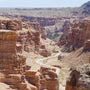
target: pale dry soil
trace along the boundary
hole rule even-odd
[[[53,53],[52,58],[47,57],[47,60],[43,61],[43,63],[47,65],[56,67],[60,69],[59,75],[57,76],[59,76],[59,80],[60,86],[59,90],[65,90],[66,82],[66,80],[69,75],[70,71],[68,70],[70,70],[70,66],[66,63],[65,63],[62,61],[58,60],[58,56],[54,57],[55,53]],[[63,53],[64,56],[65,54],[65,56],[69,54],[67,53]]]
[[[41,40],[42,43],[45,44],[45,45],[47,49],[52,51],[52,54],[49,58],[48,56],[46,60],[46,57],[43,57],[37,53],[36,54],[32,52],[29,53],[23,52],[23,55],[25,55],[27,59],[26,62],[26,64],[31,66],[31,69],[29,70],[38,71],[40,68],[40,64],[42,64],[42,66],[46,64],[48,67],[48,65],[52,67],[53,66],[54,67],[58,67],[56,68],[60,69],[59,75],[60,89],[58,90],[65,90],[66,80],[67,76],[68,78],[69,72],[69,65],[65,63],[62,61],[58,60],[58,55],[60,55],[57,53],[59,52],[55,53],[55,52],[53,54],[53,50],[54,51],[60,51],[60,48],[56,46],[58,45],[55,45],[55,43],[50,41],[49,39],[47,40]],[[67,53],[60,53],[61,55],[66,56],[69,54]],[[37,65],[37,60],[39,60],[39,62]],[[41,61],[40,63],[40,59],[44,61],[43,62]],[[56,54],[57,54],[58,54],[57,56]]]
[[[64,61],[64,62],[69,64],[71,67],[75,67],[85,64],[90,63],[90,51],[83,51],[83,47],[80,48],[75,51],[72,51],[69,55],[63,58],[62,61]]]
[[[49,58],[48,56],[46,60],[46,57],[43,57],[38,54],[36,54],[32,52],[28,53],[24,52],[23,55],[25,55],[27,57],[26,64],[30,65],[31,67],[30,71],[31,70],[36,71],[40,69],[40,64],[41,64],[43,65],[41,66],[46,65],[50,67],[51,66],[52,68],[52,66],[57,68],[60,69],[59,76],[58,74],[59,78],[60,86],[59,90],[65,90],[66,80],[69,75],[69,70],[70,68],[68,64],[63,62],[63,61],[58,60],[58,56],[59,54],[57,53],[59,52],[56,52],[56,53],[52,51],[61,51],[60,50],[59,46],[58,48],[57,45],[54,45],[56,44],[48,39],[46,40],[42,40],[41,38],[41,43],[45,45],[47,47],[45,48],[49,50],[53,53],[52,54]],[[62,53],[60,52],[61,55],[65,57],[69,54],[67,53]],[[39,62],[37,65],[37,60],[39,60]],[[40,59],[42,60],[44,61],[40,61]],[[57,54],[58,54],[57,56],[56,54]]]
[[[10,86],[4,83],[1,83],[0,81],[0,90],[18,90],[16,89],[12,89],[9,87]]]

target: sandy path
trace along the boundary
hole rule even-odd
[[[47,64],[47,60],[51,59],[55,57],[56,57],[62,53],[60,52],[56,54],[56,55],[44,58],[36,60],[36,63],[40,65],[41,66],[51,67],[56,69],[56,72],[59,77],[60,70],[61,69]],[[59,85],[59,90],[66,90],[64,89],[66,88],[61,85]]]

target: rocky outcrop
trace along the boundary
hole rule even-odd
[[[45,87],[46,87],[47,90],[59,90],[59,82],[58,77],[56,73],[56,69],[42,66],[40,70],[40,72],[43,76],[45,80],[44,82],[43,78],[42,77],[40,84],[41,82],[41,85]],[[41,89],[45,89],[42,87],[41,87]],[[46,81],[46,84],[45,82]]]
[[[26,68],[30,66],[25,66],[26,62],[26,58],[22,56],[18,55],[17,56],[16,47],[16,42],[18,38],[18,37],[15,33],[14,31],[8,30],[0,30],[0,73],[4,74],[3,75],[3,76],[4,77],[0,76],[0,82],[6,83],[10,85],[14,88],[18,88],[20,90],[28,90],[27,86],[25,82],[24,73],[25,72],[24,67],[27,71],[28,70],[31,68]]]
[[[51,51],[44,49],[39,49],[39,54],[45,57],[51,56]]]
[[[70,74],[69,78],[67,80],[66,85],[66,89],[64,90],[89,90],[90,88],[90,64],[86,64],[82,66],[77,68],[77,69],[72,70],[72,72]]]
[[[19,31],[17,32],[18,36],[17,50],[20,52],[21,51],[22,52],[23,51],[30,52],[34,52],[36,50],[37,52],[40,47],[40,33],[37,31],[25,30],[27,31]]]
[[[22,30],[22,21],[20,20],[0,20],[0,29],[11,30]]]
[[[46,34],[45,29],[41,27],[39,23],[24,22],[24,19],[19,19],[21,20],[0,20],[0,29],[11,30],[17,31],[16,32],[18,35],[18,40],[16,41],[18,41],[16,49],[17,49],[17,52],[22,53],[22,51],[31,52],[29,51],[35,52],[33,51],[38,51],[41,45],[40,42],[40,38],[45,39],[46,39]]]
[[[47,35],[46,37],[47,34],[45,30],[45,28],[41,27],[39,23],[36,23],[30,22],[28,23],[24,24],[26,23],[22,24],[25,25],[23,27],[27,29],[27,27],[30,28],[32,28],[37,31],[41,34],[41,38],[46,39]]]
[[[40,49],[41,47],[41,49],[45,49],[45,45],[41,45]]]
[[[81,47],[85,45],[83,44],[86,44],[86,42],[89,38],[90,40],[90,21],[81,21],[83,22],[76,23],[64,31],[68,31],[67,35],[66,32],[61,40],[60,38],[60,45],[65,45],[65,50],[67,51],[71,51],[76,50],[76,49]]]
[[[34,24],[28,24],[24,22],[23,21],[22,24],[22,29],[20,30],[16,30],[16,29],[19,24],[15,25],[17,27],[13,27],[13,23],[11,25],[11,21],[12,22],[17,23],[13,21],[8,20],[10,21],[5,20],[7,21],[5,22],[10,22],[10,26],[7,27],[11,27],[12,26],[11,30],[7,30],[10,28],[5,28],[5,30],[1,29],[0,30],[0,82],[8,84],[11,87],[9,88],[20,90],[40,90],[44,89],[51,90],[59,90],[59,84],[58,77],[56,73],[56,70],[52,68],[42,67],[37,71],[31,71],[30,68],[32,67],[26,64],[26,59],[21,53],[26,51],[27,52],[33,52],[38,51],[39,53],[39,48],[42,48],[42,54],[44,50],[44,54],[45,52],[44,56],[50,56],[51,54],[51,52],[47,50],[46,49],[44,44],[41,45],[40,40],[40,39],[45,40],[46,37],[41,38],[44,33],[44,29],[45,28],[40,29],[39,26],[35,26]],[[43,29],[43,31],[40,31],[39,33],[39,29],[41,30]],[[24,24],[24,26],[23,27],[23,22]],[[37,29],[38,27],[38,30],[34,30]],[[29,26],[30,25],[32,26]]]
[[[45,68],[42,67],[39,72],[35,71],[30,71],[31,66],[26,65],[26,58],[22,56],[17,54],[16,49],[16,42],[18,39],[18,37],[14,31],[8,30],[0,30],[0,76],[1,74],[0,78],[0,82],[5,83],[10,85],[10,88],[21,90],[39,90],[46,89],[51,90],[52,87],[50,86],[54,86],[54,90],[58,90],[58,78],[56,73],[54,72],[55,70],[48,68],[45,67]],[[32,34],[35,36],[36,36],[39,34],[37,33]],[[36,37],[32,38],[30,39],[36,39]],[[42,70],[45,69],[44,71]],[[43,73],[45,72],[46,74]],[[28,86],[29,84],[29,88]]]
[[[5,30],[0,30],[0,57],[1,63],[0,67],[2,67],[0,69],[3,69],[1,70],[6,69],[11,69],[11,70],[16,67],[19,67],[19,61],[18,63],[15,47],[16,49],[16,40],[18,39],[16,34],[14,33],[16,32]],[[14,66],[13,63],[16,63]],[[9,59],[13,59],[13,61],[11,60]],[[8,64],[9,62],[10,64],[11,65]]]
[[[62,56],[60,55],[58,55],[58,60],[61,60]]]
[[[36,86],[38,88],[34,90],[45,90],[43,89],[52,90],[59,90],[59,83],[57,73],[56,75],[55,69],[47,67],[41,66],[43,67],[41,67],[39,72],[31,71],[27,71],[26,74],[26,78],[28,81],[30,83]]]
[[[89,50],[90,52],[90,40],[87,40],[84,44],[84,50],[83,48],[84,51]]]

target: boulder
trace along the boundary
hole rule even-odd
[[[85,50],[83,51],[90,50],[90,39],[88,40],[84,43],[83,50]]]
[[[44,49],[40,49],[39,52],[39,54],[45,57],[51,56],[51,51]]]
[[[64,90],[89,90],[90,88],[90,64],[85,64],[85,65],[77,67],[76,69],[72,70],[72,72],[70,74],[69,78],[67,80],[66,85],[66,89]]]
[[[45,49],[45,45],[41,45],[40,49],[41,47],[41,49]]]
[[[62,56],[60,54],[58,57],[58,60],[61,60]]]

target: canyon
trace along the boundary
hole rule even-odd
[[[79,7],[73,8],[67,7],[69,8],[1,8],[0,11],[1,12],[0,15],[1,16],[7,17],[12,19],[14,18],[18,18],[18,19],[23,18],[26,20],[24,21],[36,22],[40,23],[40,26],[45,27],[45,29],[47,32],[47,37],[55,41],[58,41],[62,34],[64,29],[65,29],[65,27],[67,23],[71,24],[82,20],[87,17],[89,17],[89,9],[90,1],[84,4]]]
[[[0,8],[0,90],[89,90],[90,88],[90,15],[89,17],[90,13],[89,7],[90,5],[90,1],[80,7],[74,8],[46,8],[48,9],[42,8]]]
[[[89,46],[90,32],[90,21],[88,20],[86,20],[81,22],[76,23],[71,26],[68,24],[65,29],[64,32],[63,36],[62,37],[61,39],[60,37],[60,41],[61,43],[59,44],[64,45],[64,43],[66,47],[65,50],[67,51],[71,51],[72,49],[72,51],[77,49],[78,48],[82,47],[83,45],[84,49],[82,50],[89,50],[90,49],[86,44],[87,42]]]
[[[1,20],[0,23],[0,58],[1,63],[0,66],[0,82],[3,83],[7,84],[9,85],[9,89],[14,90],[12,89],[25,90],[40,90],[44,89],[53,90],[58,90],[59,88],[59,82],[57,73],[55,68],[40,66],[41,65],[36,65],[38,68],[33,67],[37,70],[32,69],[32,65],[30,65],[31,62],[29,58],[29,62],[30,62],[29,64],[26,56],[25,54],[27,53],[27,56],[31,54],[28,53],[33,53],[33,54],[41,57],[44,56],[46,57],[51,55],[51,53],[51,51],[48,51],[48,50],[44,44],[43,46],[41,41],[40,43],[40,40],[46,40],[46,34],[44,30],[44,28],[40,27],[41,26],[37,23],[27,23],[22,20]],[[44,54],[42,54],[43,52],[43,50],[45,50]],[[41,54],[42,56],[40,56]],[[34,62],[35,64],[35,61]]]
[[[67,28],[71,25],[66,26],[65,31],[66,33],[66,31],[71,32],[63,35],[68,35],[68,37],[72,36],[74,38],[62,39],[66,43],[59,43],[60,47],[61,45],[68,44],[72,45],[77,43],[76,41],[78,40],[78,44],[74,48],[76,48],[74,52],[73,53],[73,49],[70,52],[72,53],[66,53],[66,55],[62,52],[61,48],[58,47],[56,43],[51,40],[47,39],[46,33],[45,29],[41,27],[38,23],[26,22],[22,19],[18,20],[13,20],[8,19],[4,20],[0,20],[0,62],[1,60],[0,69],[0,88],[3,85],[9,89],[5,88],[2,90],[44,90],[42,89],[51,90],[87,90],[90,88],[89,85],[90,85],[89,78],[89,71],[90,65],[89,67],[90,60],[89,62],[90,57],[89,50],[89,28],[90,24],[89,21],[84,21],[77,23],[75,23],[72,27],[71,31],[69,29],[71,28]],[[80,31],[80,34],[79,35],[84,38],[74,37],[74,34],[76,37],[77,32],[78,32]],[[82,38],[85,41],[81,44],[79,44],[79,40],[80,42]],[[81,54],[78,59],[75,57],[79,54]],[[81,57],[87,53],[88,56]],[[77,64],[77,68],[73,66],[75,65],[73,64]],[[80,65],[84,65],[82,64],[87,64],[81,67]],[[83,37],[83,32],[84,34],[85,37]],[[69,47],[67,47],[68,48],[69,48],[68,51],[71,48]],[[80,49],[82,51],[77,51]],[[71,39],[75,39],[76,40],[71,40]],[[66,47],[62,47],[65,49]],[[79,29],[81,29],[81,32],[80,30]],[[77,46],[80,45],[82,46]],[[79,59],[82,58],[84,59]],[[83,82],[84,79],[84,84]],[[85,29],[85,33],[84,31]],[[84,68],[84,72],[83,70]]]
[[[65,29],[66,24],[69,23],[71,24],[82,20],[85,18],[90,16],[90,8],[89,10],[90,5],[90,1],[87,2],[79,7],[75,7],[73,8],[69,7],[65,8],[0,8],[0,16],[2,16],[7,17],[12,19],[15,18],[19,18],[17,19],[23,18],[26,20],[24,21],[36,22],[40,23],[40,26],[45,27],[45,29],[47,32],[47,37],[55,41],[58,41],[62,34],[64,29]]]

